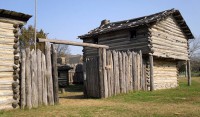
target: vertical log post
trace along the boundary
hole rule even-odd
[[[149,54],[150,68],[150,91],[153,91],[154,89],[154,85],[153,72],[153,55],[151,54]]]
[[[54,94],[54,100],[55,104],[58,104],[59,102],[59,98],[58,93],[59,89],[58,84],[58,77],[57,62],[57,52],[54,44],[51,45],[52,53],[52,69],[53,73],[52,71],[53,75],[52,73],[53,77],[53,86],[54,92],[53,90]]]
[[[33,108],[32,107],[32,100],[31,102],[32,98],[31,92],[32,90],[31,81],[32,77],[31,79],[32,76],[31,75],[30,64],[31,66],[30,58],[31,60],[30,55],[30,50],[28,47],[26,50],[26,60],[25,61],[26,63],[25,70],[26,68],[25,73],[25,81],[26,85],[25,83],[26,95],[26,107],[29,109]]]
[[[105,98],[105,94],[104,83],[104,75],[103,71],[104,73],[103,68],[103,49],[101,48],[99,48],[99,74],[100,88],[100,98]]]
[[[22,52],[21,70],[21,84],[20,82],[21,86],[20,90],[21,88],[20,94],[21,92],[20,100],[21,104],[20,102],[21,106],[20,104],[22,110],[23,108],[24,110],[26,103],[26,94],[25,90],[26,92],[25,86],[26,82],[25,84],[25,67],[26,63],[25,65],[26,58],[26,54],[24,49]]]
[[[37,81],[38,90],[37,88],[38,92],[38,104],[41,105],[43,104],[42,97],[43,92],[42,87],[42,69],[41,71],[42,67],[41,69],[42,65],[42,61],[41,63],[42,56],[41,58],[42,54],[41,50],[37,49],[37,58],[36,56],[37,60],[37,77],[38,83]]]
[[[83,80],[84,86],[84,90],[83,94],[84,92],[84,97],[88,98],[87,97],[87,83],[86,79],[87,81],[86,76],[86,60],[84,60],[83,63]],[[84,57],[84,59],[85,59],[85,58]]]
[[[107,77],[106,64],[106,50],[107,49],[103,48],[103,73],[104,77],[103,75],[104,79],[104,86],[105,94],[105,98],[109,97],[108,96],[108,82]]]
[[[46,105],[48,105],[47,96],[47,83],[46,70],[46,59],[44,54],[42,52],[42,68],[41,66],[42,75],[41,73],[42,79],[42,86],[43,94],[42,92],[43,96],[42,94],[43,101],[43,104]]]
[[[188,86],[191,86],[191,71],[190,64],[190,60],[188,60],[187,63],[187,74],[188,82]]]
[[[188,72],[187,66],[187,62],[186,60],[185,67],[185,77],[189,77],[188,76],[187,70]]]
[[[45,49],[46,63],[46,72],[47,86],[47,94],[48,104],[50,105],[54,105],[54,101],[53,88],[52,75],[52,71],[51,56],[50,45],[48,44],[46,44]]]

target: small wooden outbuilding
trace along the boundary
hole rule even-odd
[[[145,68],[146,72],[145,79],[146,79],[150,79],[151,85],[151,90],[161,89],[174,88],[178,86],[178,70],[177,65],[178,61],[188,61],[188,67],[189,65],[189,49],[188,40],[194,38],[194,37],[184,19],[179,11],[175,9],[171,9],[154,14],[137,18],[121,21],[115,22],[111,22],[108,20],[103,20],[100,26],[92,30],[86,34],[79,36],[85,43],[92,43],[97,44],[108,45],[110,50],[125,51],[129,50],[130,51],[142,51],[143,60],[146,64]],[[84,61],[88,58],[100,55],[98,49],[88,47],[84,47],[83,51]],[[149,82],[148,80],[145,82]]]
[[[19,102],[19,74],[20,68],[19,70],[20,65],[19,64],[20,59],[19,50],[20,52],[19,43],[19,31],[22,26],[32,17],[29,15],[13,11],[3,10],[5,9],[0,9],[0,109],[16,108]]]

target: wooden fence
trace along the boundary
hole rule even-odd
[[[108,50],[104,49],[100,49],[99,53],[99,57],[88,58],[87,57],[85,62],[86,66],[86,74],[85,89],[86,87],[85,93],[84,91],[86,97],[90,97],[105,98],[121,93],[126,93],[135,90],[148,90],[149,85],[148,83],[149,79],[146,74],[148,73],[148,69],[146,69],[146,64],[143,60],[141,50],[140,52],[126,51],[127,52],[122,51]]]
[[[20,91],[20,105],[22,109],[27,108],[31,109],[32,108],[36,108],[40,105],[54,105],[54,103],[58,103],[58,94],[57,65],[57,56],[56,51],[53,45],[52,46],[52,58],[51,55],[51,50],[50,45],[46,45],[45,54],[44,54],[39,50],[35,51],[35,50],[30,51],[30,49],[22,50],[21,55],[22,53],[21,70]]]

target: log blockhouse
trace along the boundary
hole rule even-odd
[[[147,62],[146,67],[147,72],[144,77],[151,80],[151,89],[154,90],[159,89],[174,88],[178,86],[178,76],[177,61],[189,61],[189,52],[188,40],[194,38],[194,37],[188,26],[182,16],[179,10],[174,9],[170,9],[165,11],[150,15],[133,19],[115,22],[111,22],[108,20],[103,20],[100,26],[92,30],[86,34],[80,36],[78,37],[84,41],[82,42],[100,44],[104,45],[108,45],[110,50],[125,51],[129,50],[130,51],[137,51],[141,50],[143,55],[143,61]],[[90,57],[98,56],[99,54],[98,49],[88,47],[84,47],[83,51],[84,59],[85,60]]]
[[[18,40],[19,35],[19,31],[22,26],[32,17],[29,15],[17,12],[0,9],[0,110],[3,109],[17,108],[19,103],[19,96],[20,98],[19,91],[19,70],[20,65],[19,64],[20,59],[19,50],[20,52],[19,45],[19,38]]]

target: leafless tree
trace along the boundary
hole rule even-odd
[[[192,71],[200,71],[200,36],[196,38],[189,41],[190,46],[189,53],[190,53],[191,67]]]
[[[57,48],[58,57],[64,57],[70,55],[70,49],[68,45],[62,44],[56,44]]]
[[[189,40],[189,44],[190,48],[189,51],[191,59],[192,58],[199,55],[200,53],[200,36],[194,39]]]

